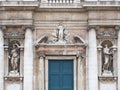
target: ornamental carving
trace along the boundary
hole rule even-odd
[[[62,24],[59,24],[55,32],[53,33],[52,34],[53,38],[51,42],[49,43],[58,44],[65,44],[70,43],[70,40],[68,39],[69,35],[69,33],[67,32]]]
[[[42,35],[39,39],[35,41],[34,45],[37,47],[42,44],[55,45],[53,44],[57,45],[74,44],[85,45],[86,47],[86,42],[84,40],[81,36],[77,34],[70,37],[70,34],[65,28],[62,24],[59,24],[56,29],[51,35],[51,36],[46,34]],[[49,37],[53,36],[52,37],[52,38]]]
[[[115,28],[100,28],[100,29],[97,33],[97,38],[117,38],[117,34],[114,29]]]
[[[24,38],[24,33],[22,33],[18,31],[12,31],[14,32],[10,32],[4,33],[4,38]]]

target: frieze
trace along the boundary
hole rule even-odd
[[[13,31],[15,32],[10,32],[4,33],[4,38],[24,38],[24,33],[22,33],[18,31]]]

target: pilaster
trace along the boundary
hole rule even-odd
[[[0,24],[0,70],[1,68],[0,73],[0,90],[4,90],[4,86],[3,88],[4,84],[4,44],[3,31],[5,28],[5,26],[1,26]]]
[[[78,57],[78,90],[84,90],[85,86],[84,88],[85,85],[84,84],[85,79],[84,81],[84,75],[85,77],[84,72],[84,62],[85,58],[82,56],[82,52]]]
[[[120,26],[115,26],[115,28],[118,32],[118,46],[117,44],[118,48],[118,57],[117,55],[118,59],[117,57],[118,65],[118,90],[120,90]]]
[[[45,56],[42,54],[40,54],[39,57],[39,90],[44,90],[44,69],[45,71],[44,66],[44,60]]]

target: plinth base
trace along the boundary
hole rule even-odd
[[[105,70],[104,70],[102,75],[105,76],[112,76],[113,75],[111,71]]]
[[[9,74],[9,76],[13,77],[12,76],[14,77],[17,76],[19,76],[19,75],[18,71],[10,71]]]

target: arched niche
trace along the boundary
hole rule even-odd
[[[102,55],[101,53],[102,61],[102,73],[106,75],[108,74],[109,75],[113,74],[113,53],[114,55],[113,50],[113,43],[109,40],[105,40],[101,43],[102,49],[102,53],[101,51]]]
[[[106,44],[108,47],[112,47],[113,45],[111,41],[109,40],[104,40],[101,44],[101,46],[105,47]]]

